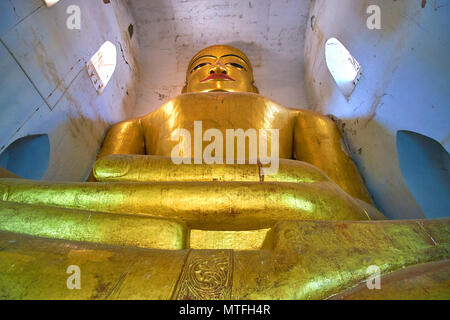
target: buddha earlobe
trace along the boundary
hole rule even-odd
[[[254,93],[259,94],[259,90],[255,85],[253,80],[252,84],[252,88]]]
[[[182,94],[187,93],[187,88],[188,84],[186,81],[185,84],[181,92]]]

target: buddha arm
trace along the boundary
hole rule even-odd
[[[347,149],[342,136],[337,126],[331,119],[316,112],[305,110],[300,110],[295,125],[294,148],[294,157],[298,160],[310,163],[322,170],[336,183],[351,196],[364,201],[370,204],[374,204],[367,190],[364,182],[359,173],[358,169],[348,154]]]
[[[107,133],[100,151],[97,157],[97,160],[108,155],[117,154],[145,154],[145,141],[140,119],[134,119],[132,120],[124,121],[114,125],[112,127]],[[91,172],[87,181],[96,181],[92,171]]]

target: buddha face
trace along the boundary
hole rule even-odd
[[[194,56],[189,65],[186,76],[186,85],[183,90],[183,93],[188,92],[211,92],[215,91],[236,92],[249,92],[258,93],[258,89],[254,86],[253,73],[251,65],[249,60],[245,54],[239,50],[233,47],[224,45],[215,45],[202,50]]]

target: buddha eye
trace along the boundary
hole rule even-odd
[[[199,69],[204,66],[208,65],[208,63],[200,63],[200,64],[193,68],[191,72],[191,73]]]
[[[241,65],[237,63],[231,62],[232,63],[227,63],[230,65],[239,69],[242,69],[246,71],[245,67],[244,67]]]

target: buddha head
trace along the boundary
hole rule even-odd
[[[252,67],[248,58],[243,52],[231,46],[225,45],[215,45],[206,48],[198,52],[191,60],[188,67],[186,75],[186,84],[182,91],[183,93],[198,92],[211,92],[215,91],[234,92],[248,92],[259,93],[258,89],[254,85],[253,72]]]

